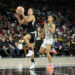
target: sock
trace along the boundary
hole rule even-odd
[[[31,59],[31,62],[34,62],[34,59]]]
[[[29,50],[32,50],[31,46],[30,48],[29,46]]]

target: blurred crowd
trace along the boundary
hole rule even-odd
[[[55,15],[59,17],[57,18],[58,20],[59,21],[55,22],[56,26],[56,30],[54,35],[55,43],[53,48],[57,51],[57,55],[75,55],[75,18],[74,20],[75,16],[74,11],[71,9],[63,8],[65,9],[59,8],[53,8],[55,7],[50,8],[48,5],[44,5],[44,6],[40,4],[38,5],[37,3],[33,5],[28,6],[30,5],[29,4],[25,2],[26,3],[22,3],[18,2],[17,4],[19,4],[14,6],[15,7],[9,7],[8,5],[4,4],[0,4],[0,12],[1,10],[0,15],[0,55],[3,56],[7,56],[12,57],[19,56],[24,53],[26,53],[21,49],[25,49],[23,47],[24,44],[25,46],[24,42],[23,37],[27,32],[26,25],[26,23],[21,26],[18,23],[14,15],[13,15],[15,12],[16,7],[21,4],[25,9],[25,15],[26,13],[28,8],[30,7],[34,8],[36,19],[36,31],[39,25],[40,26],[43,28],[44,26],[44,21],[47,21],[47,16],[51,14],[57,14]],[[14,3],[13,1],[12,6]]]

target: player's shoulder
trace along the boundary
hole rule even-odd
[[[53,22],[52,26],[55,27],[56,26]]]

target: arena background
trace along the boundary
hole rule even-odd
[[[44,20],[46,20],[48,15],[51,14],[56,14],[57,17],[58,15],[58,21],[54,24],[56,24],[56,30],[54,36],[55,40],[56,38],[60,44],[61,48],[62,46],[61,51],[59,48],[55,50],[59,53],[57,54],[51,54],[53,59],[52,60],[53,63],[55,67],[54,70],[53,75],[75,75],[75,1],[73,0],[0,0],[0,75],[32,75],[49,75],[45,70],[45,66],[48,64],[47,59],[45,55],[41,55],[37,54],[35,55],[36,67],[34,71],[30,71],[28,68],[30,64],[30,58],[25,57],[25,56],[27,52],[26,49],[24,46],[22,50],[20,50],[20,54],[18,56],[16,51],[16,56],[14,56],[10,55],[10,51],[8,50],[2,50],[2,46],[3,47],[1,43],[2,39],[5,38],[7,42],[10,34],[11,35],[13,39],[14,38],[16,42],[19,41],[23,40],[22,38],[26,33],[25,24],[24,24],[21,26],[19,26],[19,25],[16,18],[15,19],[14,13],[16,13],[16,8],[19,6],[23,6],[25,9],[25,14],[27,14],[27,11],[30,7],[34,9],[36,18],[36,27],[40,26],[39,25],[43,27],[44,23]],[[7,48],[6,44],[5,42],[5,45]],[[39,62],[40,61],[42,62]]]

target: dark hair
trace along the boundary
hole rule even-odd
[[[56,14],[52,14],[47,16],[52,16],[54,24],[55,23],[58,21],[59,21],[59,19],[57,15]]]
[[[55,14],[52,14],[53,20],[55,22],[59,21],[59,17]]]
[[[35,13],[35,12],[33,8],[31,8],[33,12],[34,15]]]
[[[28,9],[32,9],[34,15],[35,11],[34,8],[30,8]]]

